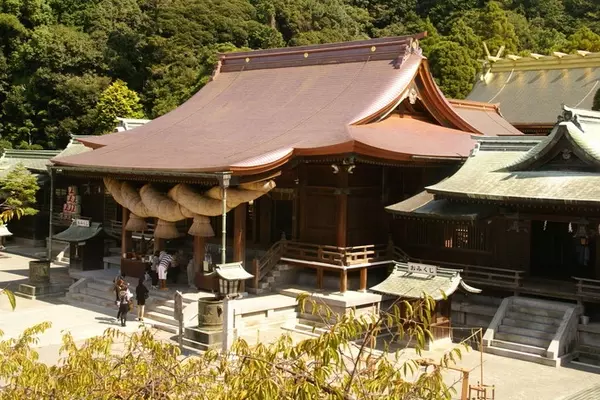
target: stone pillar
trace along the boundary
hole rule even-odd
[[[226,299],[224,300],[223,321],[222,353],[227,354],[236,338],[235,323],[235,310],[238,300]]]

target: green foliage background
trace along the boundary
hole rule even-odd
[[[448,97],[464,97],[469,93],[484,56],[483,40],[493,54],[504,44],[507,53],[518,53],[587,50],[600,52],[600,3],[596,0],[221,0],[0,0],[0,147],[29,147],[59,148],[67,144],[70,134],[101,134],[109,130],[107,119],[116,112],[125,117],[157,117],[177,107],[207,82],[216,60],[215,52],[300,45],[415,33],[426,29],[430,35],[422,44],[438,83]]]

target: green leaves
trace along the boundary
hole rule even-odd
[[[31,174],[22,164],[18,164],[14,169],[7,174],[4,178],[0,179],[0,224],[5,223],[14,218],[18,219],[26,215],[34,215],[39,211],[32,207],[36,202],[36,193],[39,189],[36,177]]]
[[[16,300],[15,296],[13,292],[7,289],[4,289],[0,290],[0,295],[5,295],[7,298],[12,309],[13,311],[16,307]]]

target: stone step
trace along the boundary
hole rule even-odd
[[[549,317],[562,320],[565,312],[561,310],[541,308],[535,307],[516,304],[512,304],[509,308],[509,312],[515,312],[523,314],[533,315],[538,316]]]
[[[174,307],[172,307],[162,304],[152,307],[150,311],[159,313],[170,317],[173,318],[174,312]]]
[[[110,292],[114,293],[114,284],[111,283],[109,284],[105,282],[101,282],[94,280],[88,280],[87,283],[87,287],[100,291],[103,291],[108,293]]]
[[[550,340],[541,339],[533,337],[527,336],[523,336],[518,334],[514,334],[505,332],[495,332],[494,336],[494,340],[498,340],[515,343],[522,344],[539,347],[547,349],[550,343]]]
[[[531,337],[539,339],[544,339],[549,341],[553,339],[556,333],[550,333],[526,328],[522,328],[501,324],[498,329],[499,332],[507,333],[512,334],[523,336]]]
[[[111,292],[100,290],[95,289],[90,287],[86,287],[82,289],[81,289],[80,293],[92,296],[99,298],[108,300],[114,302],[116,301],[116,296],[115,291]]]
[[[546,356],[547,352],[546,348],[521,344],[512,342],[506,342],[501,340],[497,340],[493,339],[491,345],[494,347],[502,348],[506,349],[520,352],[525,353],[535,354],[541,356]]]
[[[178,323],[173,317],[159,312],[153,311],[149,311],[145,313],[145,314],[147,318],[169,325],[174,326],[177,330],[178,326]]]
[[[321,335],[325,333],[329,332],[329,330],[324,328],[313,325],[300,323],[296,323],[294,328],[298,331],[314,333],[314,334]]]
[[[536,363],[539,364],[556,367],[558,364],[559,360],[550,359],[539,355],[528,353],[502,348],[491,346],[486,348],[486,353],[492,354],[509,358]]]
[[[213,349],[219,349],[221,346],[221,344],[213,345],[212,346],[195,341],[186,337],[183,337],[182,340],[184,346],[192,347],[192,348],[203,351],[206,351],[212,348]]]
[[[111,301],[106,299],[96,297],[82,293],[67,293],[66,297],[68,301],[72,304],[76,306],[80,304],[89,304],[103,307],[108,308],[112,308],[116,311],[116,304],[114,300]]]
[[[508,318],[504,317],[502,321],[502,325],[520,328],[530,329],[543,332],[550,333],[556,333],[558,327],[553,324],[548,324],[532,322],[524,320]]]
[[[504,317],[521,320],[529,322],[540,323],[549,325],[553,325],[558,327],[562,321],[562,317],[560,318],[555,318],[551,317],[528,314],[521,313],[508,310]]]

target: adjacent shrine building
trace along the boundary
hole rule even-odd
[[[533,53],[526,57],[510,55],[504,58],[488,57],[489,64],[485,67],[468,98],[470,100],[499,104],[506,119],[518,129],[527,134],[549,134],[555,123],[557,110],[564,104],[571,107],[591,110],[595,93],[600,87],[600,53],[592,53],[585,51],[579,51],[574,54],[555,52],[551,56]]]
[[[563,113],[548,137],[524,136],[482,137],[466,162],[456,174],[436,184],[427,187],[425,191],[407,200],[387,207],[388,211],[402,220],[397,223],[396,242],[413,258],[448,267],[461,268],[467,282],[507,292],[521,293],[588,302],[600,302],[600,113],[564,107]]]

